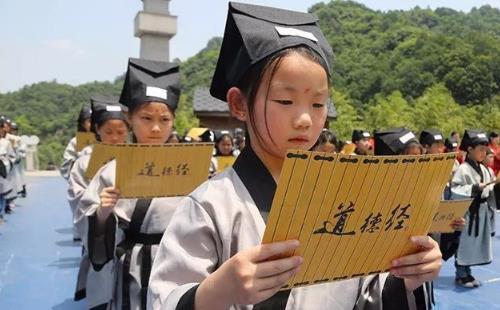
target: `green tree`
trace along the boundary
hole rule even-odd
[[[361,120],[362,115],[359,113],[348,96],[338,91],[334,90],[332,92],[332,96],[338,115],[337,119],[330,124],[330,129],[334,131],[339,139],[343,141],[351,139],[351,134],[354,129],[362,129],[363,126]]]
[[[447,133],[451,130],[461,130],[467,128],[482,128],[486,130],[500,130],[500,10],[486,5],[466,13],[446,8],[439,8],[435,10],[416,8],[405,11],[375,11],[353,1],[333,0],[313,5],[309,11],[317,15],[322,29],[335,54],[331,78],[339,117],[331,126],[341,139],[349,139],[353,128],[373,129],[400,126],[406,126],[417,131],[427,127],[438,127]],[[81,105],[88,102],[90,97],[95,94],[119,95],[123,84],[124,73],[120,73],[112,82],[90,82],[76,87],[51,81],[28,85],[16,91],[0,95],[0,112],[17,121],[21,128],[21,134],[37,134],[41,140],[39,147],[41,168],[45,168],[50,161],[58,166],[62,158],[62,151],[76,130],[76,121]],[[180,62],[183,88],[178,110],[176,114],[176,128],[180,132],[199,123],[192,111],[193,94],[196,87],[209,86],[216,64],[222,40],[218,37],[207,41],[206,47],[185,61]]]
[[[467,127],[463,117],[466,109],[455,102],[449,90],[442,84],[437,84],[430,88],[420,97],[414,103],[413,111],[415,126],[420,130],[433,128],[442,130],[445,135],[447,135],[453,131],[457,131],[462,132]]]
[[[376,129],[384,129],[398,127],[406,127],[410,129],[416,129],[415,120],[413,114],[413,109],[399,91],[396,91],[387,96],[380,95],[376,95],[372,102],[368,105],[363,114],[365,123],[369,128]]]

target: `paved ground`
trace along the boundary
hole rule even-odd
[[[6,216],[7,222],[0,226],[0,310],[44,309],[65,310],[87,308],[84,301],[76,303],[72,301],[80,256],[81,248],[72,241],[70,211],[65,197],[66,183],[62,178],[53,173],[36,173],[28,175],[28,197],[17,201],[19,205],[14,214]],[[473,268],[473,273],[484,283],[482,287],[471,290],[460,289],[454,285],[454,270],[452,261],[446,262],[439,278],[435,283],[437,304],[436,308],[440,310],[449,309],[500,309],[500,239],[497,235],[494,240],[495,259],[493,263],[486,266]],[[497,216],[497,231],[500,231],[500,216]]]

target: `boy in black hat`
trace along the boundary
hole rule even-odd
[[[473,198],[473,201],[465,216],[466,221],[466,225],[460,236],[459,245],[457,250],[455,263],[456,269],[456,284],[468,288],[478,287],[481,283],[471,275],[471,266],[490,264],[493,258],[491,235],[495,228],[493,211],[495,203],[494,199],[493,190],[495,179],[491,177],[487,169],[482,163],[486,157],[488,146],[488,139],[485,133],[479,130],[466,130],[461,143],[460,149],[467,152],[465,162],[459,166],[451,182],[451,198],[456,199]]]
[[[363,130],[354,130],[352,134],[352,138],[351,140],[356,146],[355,151],[354,149],[354,154],[361,155],[370,155],[370,153],[372,153],[371,147],[370,140],[372,137],[369,131]]]
[[[441,131],[433,129],[426,129],[421,132],[419,141],[423,147],[426,154],[438,154],[443,152],[443,148],[444,144],[443,136]]]
[[[446,138],[444,145],[445,147],[445,153],[456,152],[458,151],[459,145],[457,141],[453,138]]]

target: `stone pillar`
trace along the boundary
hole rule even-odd
[[[25,170],[30,171],[39,170],[38,154],[37,145],[38,145],[40,141],[38,137],[33,135],[28,137],[28,136],[23,135],[22,137],[21,135],[21,141],[26,147],[26,156],[24,161],[25,163]]]
[[[177,17],[169,14],[169,4],[170,0],[143,0],[143,11],[138,12],[135,18],[135,24],[134,35],[141,39],[140,50],[140,58],[163,61],[169,61],[169,41],[177,33]]]

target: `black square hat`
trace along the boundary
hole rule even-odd
[[[87,119],[90,119],[91,117],[92,110],[91,109],[90,103],[86,103],[84,104],[83,104],[80,110],[78,121],[81,122]]]
[[[468,147],[474,147],[481,144],[484,145],[488,145],[489,142],[488,137],[486,133],[480,130],[476,129],[468,129],[470,130],[465,130],[461,143],[460,148],[460,150],[465,151],[467,151]]]
[[[233,136],[230,131],[226,130],[215,130],[213,131],[214,135],[214,141],[217,142],[224,136],[229,136],[232,140],[233,138]]]
[[[155,61],[143,59],[129,58],[128,66],[122,91],[119,102],[131,109],[133,109],[137,106],[146,102],[154,101],[166,103],[174,112],[177,107],[181,91],[179,67],[178,64],[159,61]]]
[[[320,56],[331,72],[331,61],[333,54],[331,47],[318,26],[318,18],[312,14],[292,11],[276,8],[233,2],[229,2],[229,7],[224,36],[220,53],[210,89],[211,96],[226,102],[226,94],[228,89],[236,85],[246,73],[250,67],[270,55],[287,48],[302,45],[308,46]]]
[[[443,143],[444,139],[441,131],[434,129],[426,129],[422,131],[420,135],[419,140],[422,145],[426,145],[430,146],[434,143]]]
[[[112,119],[117,119],[127,121],[125,113],[127,108],[118,102],[118,97],[110,96],[97,95],[91,97],[91,107],[92,111],[91,122],[91,129],[95,132],[97,125],[101,124],[107,120]]]
[[[445,143],[445,145],[446,149],[451,150],[455,149],[459,147],[457,140],[453,138],[446,138]]]
[[[353,130],[352,137],[351,141],[354,143],[363,139],[368,139],[372,137],[370,132],[365,130]]]
[[[91,115],[92,111],[90,105],[90,103],[86,103],[84,104],[83,104],[80,110],[77,122],[77,131],[82,132],[83,132],[87,131],[84,125],[85,121],[91,119]]]
[[[405,147],[411,143],[418,143],[418,142],[413,132],[405,128],[397,128],[381,131],[376,131],[374,135],[375,141],[375,155],[399,155],[404,151]]]

